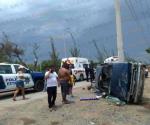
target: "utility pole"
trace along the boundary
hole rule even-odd
[[[123,40],[122,30],[121,19],[121,11],[120,0],[115,0],[115,4],[116,18],[116,25],[117,39],[117,43],[118,57],[120,62],[124,62],[125,58],[124,59],[124,55]]]

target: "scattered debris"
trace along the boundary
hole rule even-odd
[[[109,102],[118,106],[125,105],[127,103],[123,101],[122,101],[119,99],[115,97],[111,96],[106,96],[106,100]]]
[[[95,123],[91,121],[90,120],[90,125],[95,125]]]
[[[82,90],[85,90],[85,88],[82,88]]]
[[[84,101],[91,100],[100,100],[97,98],[80,98],[80,101]]]
[[[92,86],[88,86],[87,89],[87,90],[91,90]]]
[[[102,98],[102,95],[96,95],[97,100],[98,99]]]

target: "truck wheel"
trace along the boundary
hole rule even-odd
[[[44,84],[43,80],[37,80],[35,84],[34,89],[39,92],[40,91],[42,91],[44,87]]]
[[[84,77],[82,73],[80,76],[80,81],[83,81],[84,79]]]

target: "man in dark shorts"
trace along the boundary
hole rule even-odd
[[[69,66],[66,62],[65,62],[62,67],[63,68],[60,68],[58,73],[59,81],[59,82],[61,86],[62,101],[64,104],[68,104],[69,102],[66,98],[69,93],[69,83],[68,83],[70,79]]]

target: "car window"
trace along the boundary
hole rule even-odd
[[[30,70],[28,69],[24,69],[25,74],[26,73],[30,73]]]
[[[11,74],[12,72],[12,70],[11,65],[0,65],[0,73],[3,74]]]
[[[16,72],[18,72],[18,69],[19,65],[14,65]],[[26,69],[25,67],[24,72],[25,73],[30,73],[29,69]]]
[[[88,64],[83,64],[83,68],[84,68],[88,67]]]
[[[14,65],[16,73],[18,72],[18,69],[19,65]]]
[[[79,68],[81,68],[81,64],[79,64]]]

